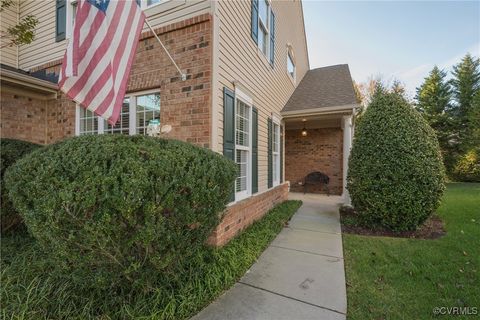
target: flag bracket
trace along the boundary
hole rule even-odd
[[[172,56],[170,54],[167,49],[162,42],[159,37],[154,30],[147,19],[145,19],[145,22],[153,34],[164,50],[173,64],[176,68],[178,72],[181,76],[181,80],[184,81],[188,78],[187,77],[185,73],[183,73],[176,63]]]

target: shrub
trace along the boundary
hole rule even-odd
[[[219,214],[227,203],[235,176],[236,168],[233,162],[211,151],[178,141],[159,139],[141,136],[100,135],[76,137],[34,152],[12,166],[5,176],[10,196],[27,224],[29,230],[44,248],[51,253],[59,267],[80,283],[89,283],[97,288],[109,287],[118,284],[139,285],[147,288],[152,272],[174,272],[175,268],[202,246],[219,221]]]
[[[476,149],[473,149],[468,152],[459,158],[454,168],[454,175],[455,179],[459,181],[474,182],[480,182],[480,148]]]
[[[0,139],[0,195],[1,208],[0,217],[1,233],[11,232],[17,229],[21,224],[21,218],[15,210],[7,195],[7,192],[4,186],[4,175],[7,168],[28,153],[39,147],[39,145],[20,140],[8,139]]]
[[[439,145],[434,132],[418,112],[413,109],[405,99],[394,93],[387,93],[379,89],[373,98],[362,118],[362,122],[357,127],[349,161],[349,168],[347,186],[352,198],[352,203],[359,215],[359,222],[368,228],[377,227],[386,228],[396,231],[413,230],[423,222],[435,211],[438,206],[445,187],[445,171],[442,161]]]

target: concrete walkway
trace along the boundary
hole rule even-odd
[[[341,232],[339,220],[338,209],[341,198],[337,196],[307,195],[291,193],[289,198],[302,200],[303,204],[286,227],[281,232],[238,283],[192,319],[201,320],[257,319],[261,320],[342,319],[346,319],[346,292]]]

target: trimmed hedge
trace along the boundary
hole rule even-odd
[[[352,203],[359,215],[359,222],[366,227],[374,228],[378,227],[390,229],[396,231],[413,230],[422,223],[437,209],[445,187],[445,171],[436,135],[429,125],[421,116],[404,98],[397,94],[384,92],[380,88],[373,98],[362,118],[361,122],[356,129],[349,164],[347,187],[351,195]]]
[[[29,230],[44,248],[51,253],[58,266],[67,272],[74,281],[102,288],[125,284],[147,288],[152,272],[173,273],[176,267],[200,248],[219,222],[220,214],[227,203],[236,174],[236,167],[233,162],[209,150],[178,141],[153,138],[141,136],[103,135],[73,138],[37,151],[19,161],[8,170],[5,178],[11,199],[22,215]]]
[[[0,192],[1,196],[0,200],[1,204],[0,219],[1,233],[12,232],[22,225],[22,219],[15,210],[12,203],[8,198],[7,191],[4,185],[4,175],[6,170],[19,159],[40,146],[36,144],[25,141],[12,139],[0,139]]]

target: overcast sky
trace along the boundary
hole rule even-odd
[[[405,83],[409,94],[413,96],[417,87],[435,64],[448,70],[468,52],[476,56],[480,56],[480,1],[425,1],[334,1],[304,0],[303,5],[309,53],[310,67],[315,68],[330,65],[348,63],[353,77],[357,82],[364,82],[371,76],[382,75],[387,81],[396,78]]]

